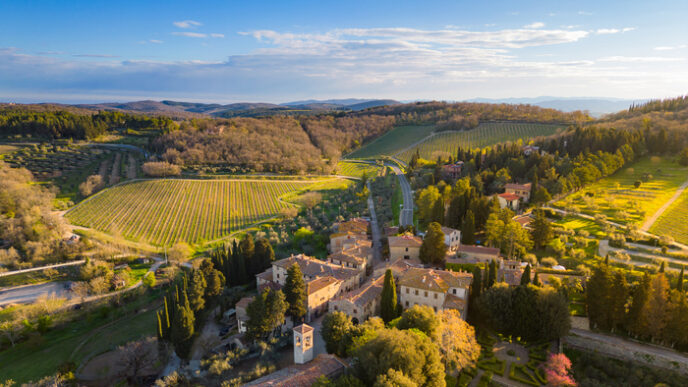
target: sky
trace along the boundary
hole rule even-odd
[[[306,99],[353,98],[388,98],[400,100],[455,100],[546,96],[569,97],[662,98],[688,94],[688,0],[651,1],[398,1],[199,1],[2,0],[0,6],[0,100],[4,102],[50,102],[77,103],[167,99],[219,103],[246,102],[283,102]]]

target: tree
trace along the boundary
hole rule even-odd
[[[152,366],[158,359],[157,347],[154,338],[150,337],[148,338],[131,342],[119,347],[117,352],[118,356],[118,367],[121,371],[121,376],[126,378],[130,385],[141,385],[143,376],[145,375],[144,370],[150,370]]]
[[[553,236],[553,232],[551,224],[541,209],[535,210],[535,217],[532,223],[532,235],[533,241],[535,248],[539,249],[545,246]]]
[[[175,349],[175,351],[180,357],[185,359],[189,356],[193,337],[195,332],[194,327],[195,317],[190,305],[186,293],[183,293],[182,298],[175,306],[175,319],[171,327],[171,339]]]
[[[381,295],[380,314],[381,317],[386,324],[397,317],[397,298],[395,281],[391,270],[389,268],[385,273],[383,287]]]
[[[20,333],[20,326],[13,321],[2,321],[0,324],[0,330],[10,343],[13,348],[16,342],[19,337]]]
[[[610,270],[608,265],[600,265],[594,269],[592,275],[588,281],[586,288],[586,300],[588,316],[592,325],[600,328],[606,330],[610,329],[610,318],[611,304],[610,299],[612,279]]]
[[[506,208],[489,215],[485,228],[488,242],[493,246],[497,246],[511,259],[514,253],[525,254],[527,250],[532,247],[532,242],[529,234],[520,224],[513,220],[514,212]]]
[[[531,279],[530,277],[531,273],[531,269],[530,264],[527,264],[525,269],[521,277],[520,284],[521,285],[527,285],[529,284]]]
[[[441,225],[436,222],[432,222],[429,226],[425,237],[421,245],[419,257],[423,263],[430,263],[436,265],[443,265],[446,256],[447,246],[445,245],[444,234],[441,229]]]
[[[536,316],[538,316],[538,321],[533,324],[540,325],[537,334],[529,337],[541,340],[555,340],[567,335],[571,327],[571,321],[569,309],[569,303],[565,296],[560,292],[550,287],[540,288],[534,287],[530,284],[529,288],[537,289],[536,298]],[[523,337],[528,337],[530,336],[524,333]],[[533,331],[529,327],[528,332]]]
[[[379,375],[386,375],[391,368],[400,372],[417,385],[432,387],[445,387],[445,372],[438,348],[427,336],[406,330],[382,329],[376,335],[354,350],[355,365],[358,376],[364,383],[371,385],[375,383]]]
[[[462,242],[464,244],[471,245],[475,244],[475,218],[472,210],[469,209],[466,213],[462,226],[461,232]]]
[[[532,284],[535,286],[540,287],[543,285],[539,279],[539,277],[537,271],[534,276]]]
[[[684,271],[684,267],[682,266],[678,277],[677,280],[676,290],[680,291],[678,292],[683,292],[683,287]]]
[[[626,326],[628,330],[637,336],[646,335],[646,323],[643,317],[643,310],[647,301],[649,296],[650,284],[651,280],[649,275],[646,273],[641,281],[639,285],[637,285],[632,295],[632,301],[627,314]]]
[[[271,244],[268,240],[264,238],[260,238],[255,242],[254,257],[255,261],[258,263],[260,268],[258,272],[261,272],[271,267],[272,263],[275,259],[275,254]]]
[[[432,211],[435,205],[435,202],[439,200],[441,196],[437,188],[433,185],[432,185],[420,191],[418,198],[418,206],[419,216],[424,223],[429,222],[432,218]]]
[[[472,275],[473,273],[473,281],[471,285],[471,290],[470,295],[474,300],[479,298],[481,294],[482,288],[482,270],[480,266],[476,265],[473,270]]]
[[[430,306],[424,305],[414,305],[403,312],[397,326],[398,329],[410,329],[414,328],[419,330],[429,336],[434,337],[437,329],[438,329],[440,322],[434,311]]]
[[[487,279],[486,284],[486,288],[491,288],[497,281],[497,264],[495,260],[494,259],[490,262],[489,266]]]
[[[379,375],[372,387],[418,387],[418,384],[411,379],[402,372],[392,368],[388,369],[386,374]]]
[[[648,295],[648,299],[643,308],[642,313],[642,319],[647,325],[647,332],[654,340],[662,337],[663,331],[667,323],[668,299],[669,285],[665,275],[661,273],[654,276],[651,280]]]
[[[620,272],[614,272],[613,281],[611,285],[609,296],[609,303],[610,307],[609,314],[609,325],[612,330],[617,329],[621,329],[625,321],[626,313],[626,304],[628,300],[629,292],[627,282],[624,274]]]
[[[289,316],[291,316],[295,323],[302,320],[306,313],[306,286],[303,279],[303,275],[298,264],[294,263],[287,271],[287,277],[283,290],[288,306],[287,312]]]
[[[321,333],[326,345],[326,349],[328,353],[333,353],[341,357],[346,357],[346,346],[341,344],[345,343],[345,339],[353,325],[349,317],[345,313],[338,311],[327,313],[322,322]]]
[[[179,242],[170,249],[167,254],[168,260],[172,263],[177,264],[177,265],[187,260],[191,255],[191,248],[185,243]]]
[[[146,287],[151,288],[155,287],[156,283],[156,279],[155,274],[154,272],[149,272],[144,275],[142,282]]]
[[[255,244],[253,238],[253,236],[248,232],[239,244],[240,253],[243,257],[246,269],[246,272],[249,278],[253,278],[257,274],[260,272],[260,262],[258,262],[254,259],[255,251]]]
[[[576,382],[570,374],[572,363],[565,354],[561,353],[562,354],[551,354],[548,359],[545,365],[545,373],[548,385],[549,386],[565,387],[576,386]]]
[[[685,293],[675,290],[671,292],[667,325],[665,330],[664,339],[667,342],[672,344],[672,348],[676,343],[684,347],[688,342],[688,302]]]
[[[191,307],[194,312],[198,312],[204,308],[205,304],[205,293],[207,284],[202,271],[200,270],[195,270],[192,275],[188,291],[188,297]]]
[[[473,367],[476,363],[480,355],[481,347],[476,341],[474,328],[463,320],[458,311],[451,309],[447,309],[438,313],[440,323],[435,335],[434,340],[437,344],[446,370],[450,372],[455,370],[459,372],[463,369]]]
[[[247,307],[247,315],[249,319],[247,322],[247,336],[253,339],[265,339],[270,336],[273,331],[284,323],[285,313],[287,309],[287,304],[284,294],[279,290],[275,291],[268,288],[255,297]]]

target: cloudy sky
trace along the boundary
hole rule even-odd
[[[0,102],[86,102],[161,99],[225,103],[244,101],[282,102],[314,98],[372,98],[460,100],[466,99],[550,96],[575,97],[660,98],[688,93],[688,1],[429,1],[215,1],[39,1],[0,1]]]

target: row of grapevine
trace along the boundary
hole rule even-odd
[[[468,148],[487,147],[498,143],[510,141],[525,140],[535,137],[550,135],[555,133],[564,126],[559,125],[503,122],[504,123],[485,123],[481,124],[475,129],[463,131],[455,131],[441,132],[429,138],[425,141],[417,146],[406,150],[396,155],[400,160],[409,161],[417,148],[422,158],[428,159],[432,159],[440,152],[454,155],[459,147]]]
[[[367,163],[343,161],[338,163],[337,170],[337,174],[345,176],[362,177],[364,173],[369,177],[376,176],[379,174],[381,167],[377,165]]]
[[[66,215],[73,224],[106,232],[129,239],[162,246],[168,246],[180,241],[191,243],[216,239],[254,223],[274,216],[290,204],[279,200],[280,196],[309,187],[313,182],[268,180],[262,181],[240,180],[196,180],[163,179],[129,183],[108,189],[81,203]]]

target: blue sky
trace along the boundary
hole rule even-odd
[[[85,102],[163,99],[224,103],[246,101],[282,102],[314,98],[372,98],[460,100],[480,97],[493,98],[551,96],[574,97],[662,98],[688,93],[688,2],[684,0],[666,1],[417,1],[159,1],[43,1],[17,0],[0,2],[0,101],[31,102]]]

